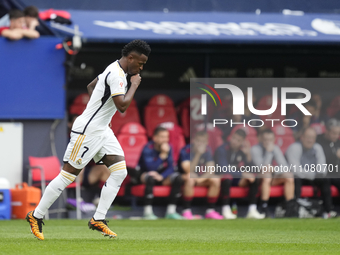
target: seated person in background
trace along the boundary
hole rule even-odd
[[[194,195],[194,187],[199,186],[208,187],[207,202],[207,208],[205,218],[212,219],[223,219],[223,217],[227,219],[235,219],[236,215],[232,214],[229,204],[229,198],[230,180],[228,179],[223,180],[219,177],[209,172],[204,173],[195,171],[196,166],[199,166],[201,170],[215,165],[210,148],[208,146],[208,134],[204,131],[198,131],[193,138],[193,143],[184,147],[181,151],[178,163],[178,167],[184,181],[183,197],[184,199],[184,208],[182,216],[187,219],[200,218],[193,216],[190,206]],[[215,205],[218,199],[220,192],[220,188],[222,191],[222,215],[215,211]]]
[[[19,40],[23,38],[24,37],[32,39],[40,38],[38,37],[40,36],[38,32],[34,30],[27,29],[24,13],[22,11],[15,9],[14,9],[9,12],[10,22],[10,26],[8,27],[1,27],[0,30],[0,35],[11,40]]]
[[[110,170],[103,164],[103,165],[90,164],[84,168],[79,174],[80,182],[85,189],[89,189],[93,194],[90,197],[89,201],[84,201],[87,202],[91,202],[96,205],[98,205],[99,199],[99,195],[102,187],[111,174]],[[85,197],[84,200],[86,200]],[[95,196],[98,195],[97,197]]]
[[[251,148],[253,163],[258,166],[264,166],[268,167],[277,165],[278,166],[288,166],[287,162],[281,150],[275,143],[275,135],[271,129],[266,129],[261,131],[259,137],[259,143]],[[268,217],[268,201],[270,197],[270,192],[271,186],[284,185],[284,194],[286,202],[291,201],[294,197],[294,177],[292,173],[278,172],[274,172],[266,170],[266,173],[263,172],[263,176],[261,189],[260,212],[265,213]]]
[[[139,166],[142,173],[140,179],[141,182],[146,185],[144,199],[145,203],[144,208],[144,219],[157,219],[152,210],[153,190],[153,186],[156,185],[172,186],[166,213],[166,219],[182,219],[182,216],[176,212],[176,204],[180,196],[182,181],[181,174],[174,172],[174,165],[172,153],[172,150],[169,144],[169,130],[159,126],[154,131],[152,141],[146,144],[141,154],[139,162]]]
[[[265,214],[260,214],[257,210],[256,201],[256,197],[258,190],[260,180],[256,178],[256,175],[252,173],[240,173],[240,166],[248,166],[252,165],[251,150],[250,144],[245,140],[246,136],[246,132],[242,129],[238,129],[231,137],[230,142],[226,141],[225,144],[221,145],[215,152],[215,163],[220,166],[235,166],[238,172],[234,173],[230,173],[234,176],[233,183],[241,187],[249,187],[248,197],[249,201],[249,207],[248,212],[246,218],[261,219],[265,218]]]
[[[24,9],[24,12],[26,24],[28,29],[33,30],[35,30],[38,25],[39,27],[39,23],[38,19],[39,15],[39,11],[37,7],[33,6],[29,6]]]
[[[332,217],[331,211],[332,205],[331,191],[330,187],[331,187],[329,179],[325,178],[326,173],[318,173],[316,170],[318,165],[326,164],[326,160],[325,155],[322,148],[320,144],[316,143],[316,131],[310,127],[303,130],[301,135],[300,142],[296,142],[289,146],[286,152],[286,156],[288,163],[292,165],[294,170],[295,176],[295,197],[300,199],[301,193],[301,185],[314,185],[320,188],[323,202],[324,212],[323,217],[326,218]],[[311,172],[314,164],[315,171]]]
[[[326,160],[328,167],[332,172],[328,171],[327,175],[330,179],[331,184],[335,186],[340,193],[340,174],[336,167],[338,167],[340,162],[340,143],[339,139],[340,133],[340,122],[336,119],[330,119],[326,125],[326,133],[322,134],[317,137],[317,141],[322,147],[325,154]]]

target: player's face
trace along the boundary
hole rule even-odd
[[[26,27],[26,22],[24,17],[20,17],[22,18],[11,19],[10,24],[10,28],[13,29],[25,29]]]
[[[153,137],[153,141],[158,145],[160,145],[164,143],[168,143],[169,141],[169,132],[167,131],[162,131],[160,132],[156,135]]]
[[[131,52],[128,57],[128,74],[133,75],[139,74],[142,70],[148,59],[148,57],[143,54],[139,55],[139,54],[135,52]]]
[[[239,150],[241,147],[244,141],[244,138],[237,134],[233,134],[231,137],[230,141],[230,145],[233,150]]]
[[[204,136],[198,136],[193,139],[193,145],[195,148],[195,149],[199,147],[204,147],[206,148],[208,144],[208,138],[205,134]]]
[[[305,149],[311,149],[315,143],[316,141],[316,132],[312,129],[307,129],[304,134],[301,136],[301,140],[302,144]]]
[[[264,135],[263,133],[261,140],[263,144],[263,146],[267,147],[268,146],[274,144],[275,140],[275,138],[274,134],[270,133],[265,133]]]
[[[327,131],[327,134],[328,138],[331,142],[335,142],[339,139],[340,133],[340,127],[332,127],[331,129]]]

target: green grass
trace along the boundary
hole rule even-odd
[[[169,254],[340,254],[340,219],[325,220],[321,219],[269,219],[259,221],[253,220],[239,219],[234,221],[214,221],[210,220],[192,221],[177,221],[165,220],[149,221],[111,220],[108,226],[119,235],[116,239],[105,238],[99,233],[88,229],[86,220],[53,220],[45,221],[44,231],[45,241],[39,241],[30,233],[28,223],[22,220],[0,221],[0,254],[23,254],[27,255],[32,254],[36,255],[45,254],[85,254]]]

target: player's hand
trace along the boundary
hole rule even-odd
[[[133,84],[137,86],[137,88],[140,84],[141,80],[141,76],[138,74],[131,76],[130,80],[131,84]]]
[[[156,180],[160,182],[160,181],[164,181],[162,180],[164,179],[162,175],[160,175],[157,171],[156,174],[154,177]]]
[[[274,149],[274,143],[271,143],[266,146],[265,147],[266,151],[268,152],[272,152]]]
[[[161,153],[168,153],[170,150],[170,145],[167,143],[162,143],[160,147]]]
[[[339,149],[337,149],[336,155],[339,159],[340,157],[340,147]]]
[[[205,153],[206,151],[206,145],[204,144],[205,145],[201,145],[197,146],[196,150],[196,154],[197,153],[201,155]]]

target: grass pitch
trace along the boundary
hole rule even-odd
[[[40,241],[34,238],[30,232],[28,223],[23,220],[0,221],[0,254],[23,254],[27,255],[48,254],[94,254],[171,254],[340,254],[340,218],[327,220],[319,219],[279,219],[253,220],[239,219],[232,221],[216,221],[210,220],[188,221],[161,220],[153,221],[110,220],[109,227],[118,234],[118,238],[112,239],[104,237],[98,232],[87,229],[87,220],[46,220],[43,229],[46,240]]]

